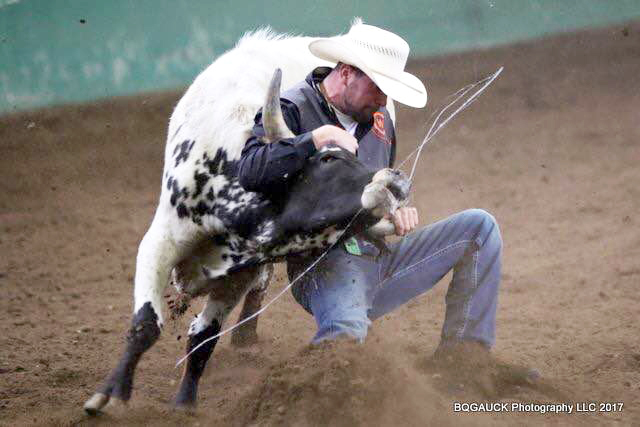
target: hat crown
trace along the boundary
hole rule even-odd
[[[312,40],[309,44],[309,48],[312,54],[331,63],[345,63],[360,69],[390,98],[412,107],[421,108],[427,103],[427,94],[425,86],[416,76],[404,71],[410,50],[407,42],[399,36],[386,30],[358,22],[353,25],[347,34],[333,37]]]
[[[358,24],[352,26],[349,32],[343,37],[345,42],[350,43],[364,61],[373,69],[385,73],[392,72],[403,72],[409,55],[410,49],[408,43],[398,35],[374,26],[363,24]]]

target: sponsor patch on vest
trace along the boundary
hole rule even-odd
[[[392,143],[386,135],[384,121],[384,114],[381,112],[375,112],[373,116],[374,121],[373,126],[373,130],[376,136],[382,141],[387,144]]]

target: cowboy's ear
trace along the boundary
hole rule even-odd
[[[349,81],[351,77],[355,75],[355,70],[352,66],[343,63],[339,65],[338,74],[342,83],[346,85]]]
[[[348,72],[347,68],[344,64],[340,64],[338,70],[338,75],[342,84],[346,84],[348,77]]]

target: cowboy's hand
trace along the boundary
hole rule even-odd
[[[417,209],[413,207],[399,207],[392,215],[392,220],[394,224],[395,228],[395,234],[399,236],[403,236],[412,231],[417,227],[419,221],[418,216]]]
[[[315,147],[319,149],[328,144],[335,144],[355,154],[358,147],[357,139],[343,129],[332,125],[324,125],[312,131],[312,136]]]

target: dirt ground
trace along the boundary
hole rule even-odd
[[[544,387],[504,387],[482,392],[472,388],[461,394],[438,386],[442,377],[426,365],[439,340],[448,277],[429,293],[375,323],[363,346],[344,343],[310,350],[306,345],[316,329],[313,321],[288,293],[265,312],[259,323],[260,343],[240,350],[230,346],[229,337],[222,337],[201,383],[199,409],[194,415],[174,411],[170,405],[182,370],[173,366],[183,353],[187,324],[201,306],[198,301],[184,318],[168,324],[160,341],[140,362],[130,408],[89,420],[81,407],[116,362],[131,315],[136,248],[151,220],[159,194],[166,125],[180,92],[132,97],[0,117],[0,393],[0,425],[139,425],[566,425],[601,424],[640,425],[640,351],[638,333],[640,286],[640,22],[486,50],[415,61],[410,68],[425,80],[431,95],[428,110],[398,109],[399,159],[403,159],[424,135],[432,112],[453,92],[504,65],[504,73],[477,102],[445,128],[422,157],[413,196],[423,225],[469,207],[485,208],[500,222],[505,245],[495,357],[540,370]],[[621,402],[623,411],[562,414],[516,413],[454,413],[453,402]],[[269,296],[286,285],[280,265]]]

